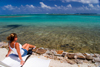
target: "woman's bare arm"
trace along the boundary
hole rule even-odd
[[[8,45],[8,49],[9,47],[8,54],[7,52],[6,57],[8,57],[12,50],[11,49],[9,46],[9,43]]]
[[[22,59],[22,57],[20,51],[19,43],[16,43],[15,46],[16,49],[19,57],[20,59],[21,61]]]
[[[19,57],[21,61],[21,63],[19,64],[23,65],[24,63],[24,62],[21,55],[20,50],[19,43],[16,43],[15,46],[16,49]]]

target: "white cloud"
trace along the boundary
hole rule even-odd
[[[15,8],[11,5],[7,5],[3,7],[3,10],[9,9],[7,10],[13,10]]]
[[[83,5],[81,8],[83,8],[85,10],[89,10],[89,8],[88,7]]]
[[[82,7],[74,8],[75,9],[78,11],[79,10],[83,11],[82,10],[84,11],[91,12],[95,11],[93,12],[100,11],[100,6],[98,5],[88,4],[88,6],[84,6],[84,4]]]
[[[70,4],[66,5],[68,6],[62,6],[64,5],[58,6],[59,5],[54,5],[54,7],[51,7],[53,11],[54,10],[65,10],[72,9],[72,5]]]
[[[5,5],[7,6],[3,6],[2,9],[5,10],[14,10],[14,11],[18,10],[16,11],[21,10],[21,11],[24,10],[31,10],[35,8],[35,6],[31,5],[26,5],[24,6],[22,5],[19,7],[14,6],[10,5]]]
[[[94,7],[93,4],[88,4],[90,5],[88,6],[93,8]]]
[[[51,9],[51,7],[46,5],[42,2],[40,2],[42,8],[46,8]]]
[[[42,2],[40,2],[41,6],[42,7],[38,7],[31,5],[26,5],[24,6],[22,5],[18,7],[10,5],[3,6],[2,9],[7,11],[10,10],[11,12],[12,14],[12,12],[17,13],[43,13],[41,12],[46,13],[50,13],[54,12],[57,13],[61,13],[59,12],[64,13],[64,12],[67,13],[65,12],[71,13],[71,12],[75,13],[82,12],[94,12],[98,11],[100,14],[100,5],[99,4],[95,5],[97,4],[88,4],[87,6],[85,5],[78,7],[74,7],[70,4],[66,5],[67,6],[62,5],[60,6],[55,4],[53,7],[46,5]],[[43,9],[43,8],[47,8],[48,9]],[[48,10],[49,9],[51,10]]]
[[[24,5],[26,6],[21,5],[20,8],[27,9],[35,8],[35,6],[31,5]]]
[[[72,8],[72,5],[70,4],[66,6],[69,8]]]
[[[35,8],[35,6],[31,5],[26,5],[26,7],[31,8]]]
[[[99,0],[60,0],[63,2],[76,2],[87,3],[99,3]]]
[[[87,9],[85,10],[89,10],[89,8],[87,6],[83,8]]]
[[[56,9],[61,9],[63,7],[61,6],[54,5],[56,6],[51,8]]]
[[[97,5],[98,9],[100,6],[98,5]]]
[[[53,5],[56,7],[57,7],[57,5]]]

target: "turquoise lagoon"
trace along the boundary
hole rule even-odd
[[[18,42],[20,42],[22,44],[26,43],[26,42],[37,46],[38,47],[43,47],[53,49],[61,50],[61,49],[68,52],[83,52],[100,53],[100,21],[100,15],[76,15],[58,14],[24,14],[26,15],[22,14],[24,15],[0,15],[0,41],[6,41],[7,43],[6,37],[11,33],[17,33],[18,35]]]

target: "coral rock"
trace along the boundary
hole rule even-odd
[[[99,62],[100,64],[100,58],[98,57],[99,58],[95,58],[94,57],[93,62]]]
[[[56,56],[62,56],[63,51],[62,50],[60,51],[61,50],[58,51],[52,50],[52,53]]]
[[[93,57],[98,57],[96,55],[91,53],[90,55]]]
[[[73,53],[68,53],[67,56],[69,59],[74,59],[75,54]]]
[[[46,54],[51,55],[52,55],[52,52],[48,50],[47,49]]]
[[[88,53],[84,53],[85,56],[87,60],[93,60],[93,57]]]
[[[44,49],[38,49],[37,48],[36,53],[41,54],[47,53],[46,52],[46,50]]]
[[[100,57],[100,54],[94,54],[95,57]]]
[[[67,53],[68,52],[63,52],[62,55],[62,57],[66,57]]]
[[[86,59],[89,60],[93,60],[93,57],[91,56],[87,56]]]
[[[32,49],[33,52],[36,52],[37,49],[40,49],[38,48]]]
[[[57,54],[62,54],[63,52],[63,50],[57,50],[57,52],[56,50]]]
[[[76,58],[81,59],[86,59],[86,57],[81,53],[77,53],[75,54]]]

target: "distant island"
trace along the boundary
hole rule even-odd
[[[81,15],[100,15],[100,14],[96,13],[76,13],[74,14]]]
[[[71,14],[47,14],[50,15],[95,15],[98,16],[96,15],[100,16],[100,14],[96,13],[73,13]]]
[[[98,16],[96,15],[100,16],[100,14],[98,13],[74,13],[66,14],[68,13],[64,14],[60,14],[59,12],[59,14],[49,13],[44,14],[46,13],[42,14],[35,14],[36,15],[45,15],[43,14],[48,15],[94,15]],[[34,15],[34,14],[10,14],[12,15],[9,14],[7,15],[0,15],[1,16],[6,17],[4,16],[8,16],[13,17],[11,16],[18,15],[14,17],[19,17],[21,15],[21,16],[25,15],[23,16],[28,15]],[[0,18],[1,18],[1,17],[0,16]]]

